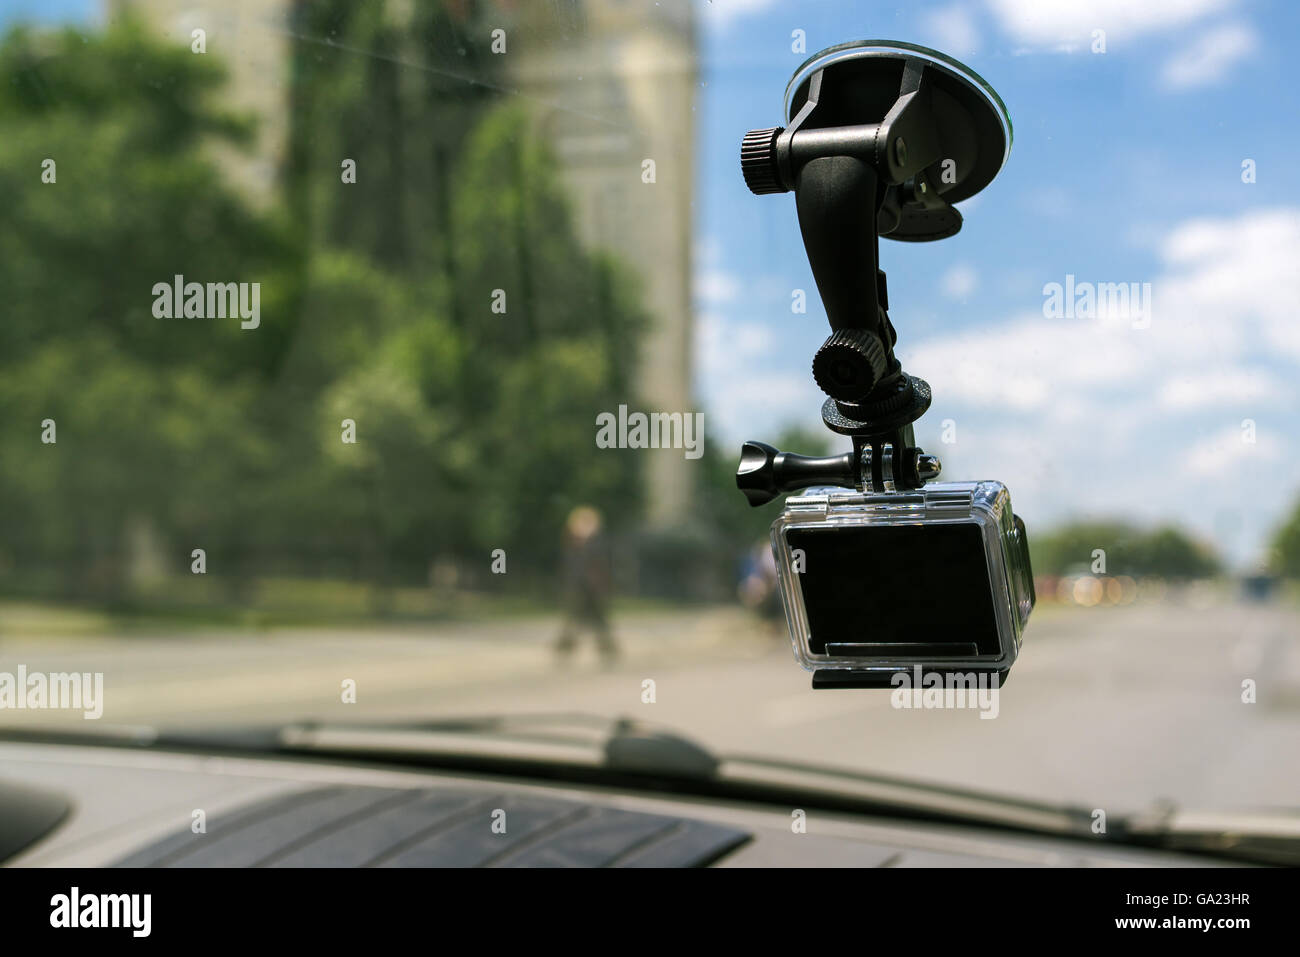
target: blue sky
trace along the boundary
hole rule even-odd
[[[799,237],[792,195],[752,197],[738,173],[738,144],[746,129],[780,124],[784,85],[807,55],[845,40],[878,37],[922,43],[958,57],[989,81],[1007,103],[1016,133],[1010,159],[995,183],[962,207],[966,225],[958,236],[933,244],[881,243],[903,367],[931,382],[936,401],[917,427],[918,440],[945,461],[945,479],[999,478],[1033,529],[1073,517],[1100,515],[1188,524],[1243,567],[1262,557],[1268,536],[1300,493],[1300,394],[1300,201],[1294,176],[1300,147],[1297,5],[1204,0],[1075,3],[1020,0],[897,5],[842,1],[715,0],[705,12],[697,213],[697,386],[715,438],[771,437],[784,422],[821,428],[809,362],[828,331]],[[1044,318],[1044,286],[1069,275],[1081,281],[1151,283],[1151,325],[1138,329],[1130,317]],[[791,290],[809,291],[808,315],[791,314]],[[1241,182],[1245,159],[1256,161],[1256,183]],[[943,420],[955,423],[955,443],[939,441]],[[806,54],[791,50],[795,29],[806,32]],[[1106,51],[1091,52],[1094,29],[1105,30]]]
[[[3,0],[0,4],[0,29],[14,21],[37,22],[62,21],[80,23],[95,22],[100,11],[101,4],[93,0]]]
[[[1300,320],[1300,202],[1295,177],[1300,145],[1299,5],[1267,0],[973,0],[897,5],[848,0],[699,0],[701,36],[696,190],[696,387],[712,436],[734,445],[746,437],[769,438],[792,422],[821,429],[809,363],[828,330],[802,248],[791,195],[753,197],[738,174],[738,145],[746,129],[780,124],[783,91],[792,72],[812,52],[848,40],[875,37],[922,43],[959,58],[985,77],[1008,104],[1016,135],[1007,166],[989,189],[963,205],[963,233],[934,244],[881,243],[904,368],[930,381],[936,401],[917,427],[918,440],[944,460],[946,479],[999,478],[1032,529],[1091,514],[1189,525],[1245,568],[1262,557],[1267,539],[1300,494]],[[1069,276],[1081,282],[1151,283],[1150,328],[1135,329],[1130,318],[1045,318],[1043,288]],[[0,27],[14,19],[96,21],[101,5],[87,0],[6,0],[0,4]],[[808,292],[808,314],[791,314],[791,292]],[[1256,162],[1256,183],[1241,182],[1245,159]],[[1106,52],[1093,53],[1093,30],[1105,30]],[[939,441],[944,421],[955,424],[955,443]],[[792,50],[794,30],[804,31],[806,51]]]

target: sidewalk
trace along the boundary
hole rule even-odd
[[[374,626],[364,629],[287,629],[256,633],[219,631],[163,636],[126,636],[6,638],[0,643],[0,671],[13,672],[21,664],[30,672],[103,672],[105,704],[101,725],[279,720],[323,713],[342,719],[363,717],[425,693],[516,685],[565,673],[599,671],[592,641],[583,641],[573,659],[561,668],[550,645],[561,626],[558,615],[429,626]],[[772,649],[773,643],[742,610],[725,606],[624,614],[613,623],[623,653],[615,670],[743,657]],[[77,712],[45,711],[0,711],[0,724],[30,726],[88,724]],[[343,681],[355,681],[357,704],[340,714]]]

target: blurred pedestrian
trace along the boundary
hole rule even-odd
[[[745,554],[742,560],[737,592],[742,605],[756,613],[766,627],[774,631],[783,616],[783,611],[780,600],[777,569],[774,556],[769,542],[764,538],[751,547]]]
[[[608,617],[609,602],[612,590],[611,559],[602,531],[602,519],[599,511],[591,506],[578,506],[572,510],[566,521],[562,553],[562,582],[564,594],[564,619],[554,647],[561,658],[566,658],[575,649],[580,631],[592,631],[601,656],[608,664],[618,657],[619,651],[611,632]]]

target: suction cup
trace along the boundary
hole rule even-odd
[[[1014,134],[1005,104],[988,83],[963,64],[939,52],[903,42],[870,40],[837,45],[814,55],[797,70],[785,91],[786,124],[804,131],[887,124],[910,93],[927,99],[923,123],[909,128],[916,149],[924,151],[926,166],[909,180],[901,202],[892,209],[882,210],[880,236],[903,241],[927,241],[950,236],[961,228],[961,215],[951,204],[973,197],[990,183],[1005,164]],[[887,160],[906,166],[909,136],[900,135],[876,147],[890,152]]]

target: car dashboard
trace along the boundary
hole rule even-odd
[[[0,792],[22,797],[28,807],[43,794],[48,815],[9,815],[0,832],[11,851],[5,866],[30,867],[976,867],[1205,866],[1214,862],[1203,857],[1007,831],[784,806],[477,774],[375,767],[371,764],[28,742],[0,742]]]

